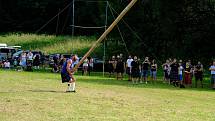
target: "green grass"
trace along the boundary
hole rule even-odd
[[[64,93],[67,84],[61,84],[60,75],[51,73],[39,72],[21,72],[0,70],[0,120],[5,121],[79,121],[81,120],[86,121],[160,121],[214,121],[215,113],[214,98],[215,100],[215,92],[207,88],[201,89],[189,88],[183,89],[175,88],[169,85],[161,83],[153,84],[132,85],[127,80],[121,81],[111,78],[101,77],[100,74],[94,73],[94,76],[89,77],[76,75],[77,81],[77,93]]]
[[[0,35],[0,43],[6,43],[9,45],[17,45],[22,46],[22,49],[27,50],[39,50],[47,54],[58,53],[76,53],[82,55],[86,53],[94,42],[96,41],[96,37],[89,37],[81,36],[77,37],[67,36],[57,36],[57,37],[53,35],[45,35],[27,34],[6,34],[4,35]],[[94,53],[96,54],[100,52],[98,48]]]

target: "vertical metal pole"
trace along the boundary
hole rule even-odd
[[[73,0],[72,7],[72,40],[74,39],[73,36],[74,38],[74,34],[75,24],[74,26],[75,22],[75,0]],[[72,49],[71,50],[73,55],[74,53],[74,45],[72,43]]]
[[[72,36],[74,36],[74,28],[75,26],[74,25],[75,21],[74,23],[75,17],[74,19],[75,13],[75,7],[74,3],[75,5],[75,0],[73,0],[73,5],[72,3],[73,8],[72,6],[73,11],[72,18]]]
[[[103,63],[103,78],[105,74],[105,68],[106,54],[106,44],[104,40],[104,50]],[[109,4],[107,0],[106,2],[106,12],[105,16],[106,14],[105,18],[106,16],[105,21],[105,32],[107,29],[107,20],[108,8],[108,4]],[[106,37],[105,40],[107,39]]]

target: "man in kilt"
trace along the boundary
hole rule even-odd
[[[76,78],[75,80],[74,75],[73,68],[76,63],[78,59],[77,55],[72,55],[71,58],[66,60],[66,62],[64,62],[61,73],[62,83],[68,83],[68,90],[67,88],[66,92],[76,92],[75,89],[75,84]]]
[[[138,82],[140,71],[141,67],[140,69],[140,64],[139,64],[137,56],[134,56],[134,59],[131,63],[131,67],[132,81],[133,84],[138,84]]]
[[[178,86],[179,75],[178,74],[179,68],[179,64],[178,64],[176,59],[174,59],[170,66],[171,67],[170,76],[170,82],[174,85],[172,86],[176,86],[174,87]]]

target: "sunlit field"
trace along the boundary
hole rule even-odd
[[[95,73],[91,76],[82,76],[76,75],[77,81],[77,93],[65,93],[66,88],[66,84],[61,84],[60,75],[58,74],[43,72],[23,72],[0,70],[0,120],[3,121],[71,121],[81,121],[79,120],[87,121],[161,121],[214,121],[215,113],[214,101],[215,97],[215,92],[207,87],[203,88],[186,88],[184,89],[176,88],[172,86],[161,82],[161,76],[156,84],[145,84],[133,85],[125,79],[126,80],[117,80],[113,78],[102,77],[100,73]]]
[[[61,53],[72,53],[83,54],[87,52],[87,51],[96,40],[96,37],[87,37],[83,36],[77,37],[67,36],[63,36],[45,35],[27,34],[7,34],[5,35],[0,35],[0,43],[5,43],[12,46],[13,45],[17,45],[22,46],[22,49],[27,50],[37,50],[41,51],[46,54]],[[100,50],[98,49],[97,49],[98,51]]]

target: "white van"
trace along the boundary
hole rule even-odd
[[[0,43],[0,48],[6,48],[7,46],[7,44],[5,43]]]

